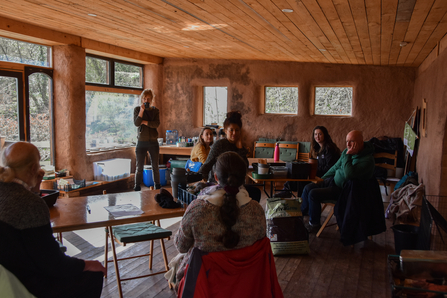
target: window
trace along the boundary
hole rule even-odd
[[[142,67],[134,65],[116,62],[115,63],[115,86],[127,87],[131,87],[142,88]]]
[[[136,142],[137,134],[137,129],[134,125],[133,120],[133,111],[135,107],[139,105],[139,96],[135,94],[115,93],[92,91],[86,91],[86,149],[90,151],[108,150],[113,149],[130,146],[132,142]]]
[[[216,124],[222,126],[226,116],[227,110],[227,87],[203,87],[203,93],[204,115],[203,119],[204,119],[203,125]]]
[[[32,65],[44,67],[50,67],[51,55],[51,47],[31,43],[0,37],[0,61],[3,61],[17,63]]]
[[[352,101],[353,87],[315,87],[315,115],[352,115]]]
[[[142,65],[119,61],[110,58],[87,55],[86,58],[86,85],[97,85],[111,87],[122,88],[143,89],[143,67]]]
[[[110,80],[109,79],[109,71],[110,67],[109,65],[109,61],[93,57],[87,56],[86,57],[86,82],[89,83],[101,84],[108,85]]]
[[[52,70],[33,67],[24,67],[24,77],[22,72],[0,71],[0,135],[7,142],[28,141],[34,144],[39,150],[41,157],[41,164],[54,164],[53,147],[53,136],[52,125],[53,121],[52,96]],[[24,88],[26,96],[22,96]],[[25,83],[22,81],[25,76]]]
[[[298,87],[265,87],[265,113],[284,114],[298,114]]]

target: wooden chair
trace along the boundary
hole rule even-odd
[[[160,220],[157,220],[155,225],[151,223],[141,223],[125,225],[113,227],[107,227],[106,232],[105,257],[104,264],[107,273],[107,266],[108,262],[114,262],[119,294],[120,298],[123,297],[121,285],[121,281],[131,280],[133,279],[142,278],[165,273],[169,270],[165,246],[163,239],[169,240],[172,233],[171,231],[160,228]],[[154,241],[159,238],[164,260],[165,270],[153,273],[137,276],[125,278],[120,277],[118,261],[136,258],[145,256],[149,256],[149,269],[152,270],[152,265]],[[124,246],[128,243],[133,243],[145,241],[150,241],[150,250],[149,254],[146,254],[117,259],[117,256],[115,246],[115,241]],[[112,248],[113,260],[109,261],[108,258],[108,238],[111,237],[111,244]],[[172,287],[170,283],[168,283],[170,289]]]
[[[273,158],[274,154],[275,143],[269,143],[259,142],[255,141],[254,144],[253,157],[256,158]]]
[[[299,143],[281,143],[280,141],[279,145],[280,151],[280,160],[285,162],[290,161],[296,160],[298,159],[299,149]]]
[[[337,201],[329,200],[324,202],[323,201],[322,211],[322,213],[327,206],[331,207],[331,210],[328,215],[326,219],[319,230],[316,235],[316,237],[319,237],[320,235],[327,226],[330,226],[328,223],[334,214],[334,209],[336,202]],[[338,227],[337,225],[337,229],[338,231]]]
[[[310,153],[300,153],[299,151],[298,156],[298,158],[296,158],[300,161],[308,162],[310,158]]]
[[[384,182],[385,184],[384,187],[390,186],[390,195],[394,190],[394,188],[396,184],[399,180],[398,178],[395,178],[397,163],[397,149],[394,153],[394,154],[382,152],[373,154],[375,160],[376,160],[375,166],[378,167],[384,168],[388,170],[391,170],[392,174],[392,176],[387,178]],[[378,183],[383,182],[379,178]],[[385,158],[387,162],[383,162]]]

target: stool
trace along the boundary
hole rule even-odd
[[[111,236],[111,241],[113,257],[113,260],[115,268],[118,287],[120,297],[123,297],[121,285],[121,281],[131,280],[133,279],[142,278],[164,273],[169,270],[167,259],[166,251],[163,239],[169,240],[172,233],[171,231],[161,228],[159,220],[157,220],[157,225],[150,223],[141,223],[125,225],[113,227],[109,226],[106,230],[105,258],[104,263],[107,273],[107,269],[108,259],[108,237]],[[118,261],[136,258],[145,256],[149,256],[149,269],[152,270],[152,264],[154,240],[156,240],[159,239],[163,255],[165,267],[166,270],[144,275],[125,278],[121,278],[119,272]],[[118,259],[116,254],[115,245],[115,241],[124,246],[128,243],[133,243],[151,240],[150,241],[150,253],[141,255]],[[168,282],[169,288],[171,288],[171,286]]]

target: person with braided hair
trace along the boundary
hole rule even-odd
[[[235,152],[225,152],[218,157],[214,167],[214,177],[218,184],[203,189],[196,199],[188,207],[183,217],[178,231],[174,238],[175,245],[180,253],[186,253],[177,271],[176,281],[180,281],[184,275],[185,267],[189,260],[192,249],[196,247],[203,251],[210,252],[222,251],[242,248],[250,246],[266,236],[266,221],[263,208],[249,196],[243,185],[245,180],[246,164],[240,155]]]

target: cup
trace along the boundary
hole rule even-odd
[[[157,139],[159,146],[162,146],[163,144],[163,138],[157,138]]]
[[[269,170],[270,166],[266,164],[258,164],[258,174],[268,174],[269,172]]]

